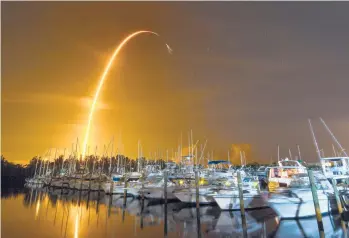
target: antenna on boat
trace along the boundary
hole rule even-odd
[[[206,139],[205,143],[202,149],[201,150],[201,154],[199,159],[199,163],[200,163],[202,158],[203,158],[204,154],[204,151],[206,147],[207,143],[208,140]]]
[[[243,166],[243,157],[241,149],[240,152],[240,157],[241,165],[241,169]]]
[[[299,158],[301,161],[301,156],[300,147],[297,143],[297,146]]]
[[[137,172],[140,172],[140,140],[138,140],[138,145],[137,150],[138,148],[137,157]]]
[[[243,151],[243,156],[245,165],[246,167],[246,163],[247,164],[245,151]]]
[[[320,119],[322,123],[328,132],[331,136],[334,141],[341,150],[341,154],[342,153],[347,157],[348,157],[347,152],[346,154],[345,150],[341,145],[332,132],[326,124],[324,120],[320,117]]]
[[[231,161],[230,160],[230,154],[228,149],[228,155],[227,162]]]
[[[293,158],[291,153],[291,149],[289,147],[289,151],[290,159],[293,160]]]
[[[337,157],[336,151],[334,145],[332,144],[333,151],[334,153],[334,157]]]
[[[310,129],[312,134],[314,145],[316,149],[316,151],[321,165],[321,156],[320,152],[316,139],[314,131],[311,123],[311,119],[308,119]],[[325,175],[325,173],[324,168],[322,165],[322,168]]]
[[[279,144],[277,145],[278,155],[278,163],[280,160],[280,151]]]

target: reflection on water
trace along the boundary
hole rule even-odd
[[[212,238],[225,237],[244,237],[244,232],[249,237],[319,237],[316,220],[312,219],[294,220],[279,220],[271,209],[264,209],[246,212],[246,233],[242,226],[242,220],[240,212],[220,212],[219,207],[211,206],[205,206],[197,209],[178,202],[173,202],[166,205],[157,202],[145,200],[143,201],[129,197],[126,200],[126,204],[124,208],[124,199],[117,195],[109,196],[96,192],[91,193],[74,191],[48,190],[42,189],[6,192],[2,192],[2,237],[72,237],[76,238],[95,237],[170,237],[208,237]],[[338,215],[323,216],[323,221],[325,229],[325,237],[344,237]]]

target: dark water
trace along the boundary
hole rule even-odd
[[[103,194],[72,191],[51,190],[46,189],[15,189],[2,191],[1,208],[1,237],[9,238],[16,237],[20,238],[25,237],[45,238],[72,237],[77,238],[94,237],[165,237],[244,237],[240,212],[221,212],[218,206],[203,206],[198,210],[194,207],[190,207],[178,202],[171,202],[166,205],[151,201],[145,200],[143,205],[139,199],[127,198],[127,206],[123,209],[123,198],[116,196],[111,197]],[[274,212],[270,208],[253,211],[248,211],[246,215],[247,237],[293,237],[319,237],[316,219],[290,220],[279,220]],[[341,228],[341,223],[338,215],[329,215],[323,217],[325,232],[325,237],[345,237],[344,233]]]

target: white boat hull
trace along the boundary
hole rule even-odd
[[[297,197],[276,197],[268,199],[268,205],[277,213],[279,217],[287,219],[299,218],[303,218],[316,216],[313,199],[309,196],[299,198]],[[335,203],[335,198],[332,196],[329,197],[323,194],[318,194],[318,199],[321,213],[324,214],[328,213],[332,210]],[[309,192],[311,196],[311,192],[309,191]]]
[[[174,194],[181,202],[186,203],[196,203],[196,194],[192,192],[188,191],[184,191],[182,192],[175,192]],[[202,204],[210,204],[215,202],[212,196],[208,196],[204,194],[199,194],[199,203]]]
[[[144,190],[144,197],[148,199],[165,199],[164,188],[162,187],[145,187]],[[176,199],[176,197],[174,193],[173,193],[175,188],[174,186],[170,186],[168,187],[167,188],[167,199]]]
[[[125,188],[123,184],[115,183],[113,182],[112,192],[111,189],[111,182],[104,182],[103,184],[102,182],[102,187],[105,193],[108,194],[124,194],[124,192]],[[139,195],[139,190],[138,186],[132,186],[128,187],[127,188],[127,194],[136,197],[140,196]]]
[[[216,203],[217,203],[221,210],[240,210],[240,200],[239,195],[215,195],[213,197]],[[247,209],[252,209],[265,208],[269,206],[267,204],[261,195],[247,195],[245,193],[243,198],[244,204],[244,208]]]

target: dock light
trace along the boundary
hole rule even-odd
[[[179,184],[182,185],[183,185],[184,181],[183,180],[179,180]]]

